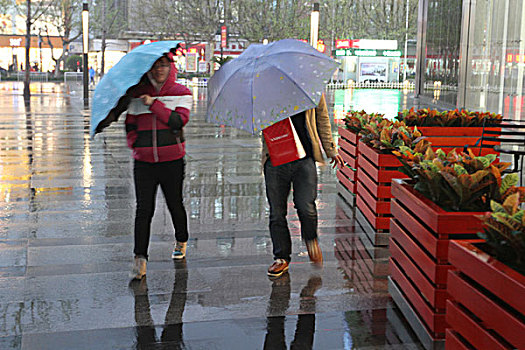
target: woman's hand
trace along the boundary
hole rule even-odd
[[[141,98],[145,106],[151,106],[155,100],[154,98],[149,95],[145,94],[143,95],[142,95],[138,98]]]

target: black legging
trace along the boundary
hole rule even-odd
[[[135,227],[134,234],[135,242],[134,255],[148,257],[148,249],[150,237],[150,228],[155,209],[156,194],[159,183],[164,195],[172,220],[175,231],[176,240],[180,242],[186,242],[188,239],[187,216],[183,201],[183,182],[185,175],[185,162],[183,158],[173,161],[157,163],[148,163],[135,160],[134,167],[134,177],[136,197],[136,208]]]

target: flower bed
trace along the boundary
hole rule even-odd
[[[428,127],[418,126],[418,130],[423,134],[432,145],[433,150],[441,149],[447,153],[453,149],[463,150],[464,146],[468,145],[473,150],[476,155],[499,154],[499,153],[489,148],[483,148],[480,150],[474,146],[483,134],[483,127],[452,127],[436,126],[437,127],[426,126]],[[491,130],[502,130],[499,128],[491,128]],[[485,146],[490,142],[484,142]],[[498,143],[492,142],[489,144],[496,144]]]
[[[419,330],[418,334],[425,334],[426,339],[433,341],[444,339],[446,324],[445,320],[447,273],[451,268],[448,259],[448,248],[451,239],[475,239],[477,231],[481,229],[481,222],[477,216],[483,214],[479,212],[449,212],[442,209],[434,203],[416,191],[405,181],[397,179],[392,181],[392,192],[393,198],[391,208],[393,217],[391,221],[390,232],[390,250],[391,254],[390,265],[391,279],[389,289],[399,290],[402,297],[395,302],[408,304],[399,308],[403,310],[413,310],[414,315],[405,315],[412,327]]]
[[[449,252],[449,260],[456,270],[448,272],[448,292],[451,298],[447,302],[447,314],[446,319],[450,327],[447,332],[446,349],[474,348],[481,349],[508,349],[512,348],[525,349],[525,276],[512,269],[488,255],[473,244],[466,242],[453,241],[450,245]]]
[[[426,109],[421,109],[417,110],[413,108],[399,112],[396,119],[404,122],[410,127],[417,127],[420,132],[432,143],[432,147],[436,150],[440,148],[447,153],[453,149],[462,149],[467,145],[471,147],[481,138],[484,125],[495,125],[500,123],[503,117],[497,114],[488,112],[474,112],[463,110],[452,110],[440,112],[436,110]],[[476,152],[476,155],[485,155],[491,153],[498,154],[494,150],[486,148]],[[502,128],[490,128],[490,130],[500,130]],[[485,142],[484,144],[498,144]]]

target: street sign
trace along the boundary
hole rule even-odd
[[[227,39],[228,35],[227,30],[227,26],[223,25],[222,27],[221,25],[221,46],[222,48],[226,48],[228,46]]]

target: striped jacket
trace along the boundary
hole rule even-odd
[[[169,77],[159,91],[150,83],[144,84],[133,93],[134,97],[129,104],[127,116],[125,121],[128,145],[133,151],[133,157],[137,160],[152,163],[171,161],[185,157],[185,144],[183,132],[183,127],[188,123],[192,99],[191,91],[182,85],[175,83],[175,70],[172,63]],[[139,96],[147,94],[155,98],[154,103],[150,106],[145,106]]]

